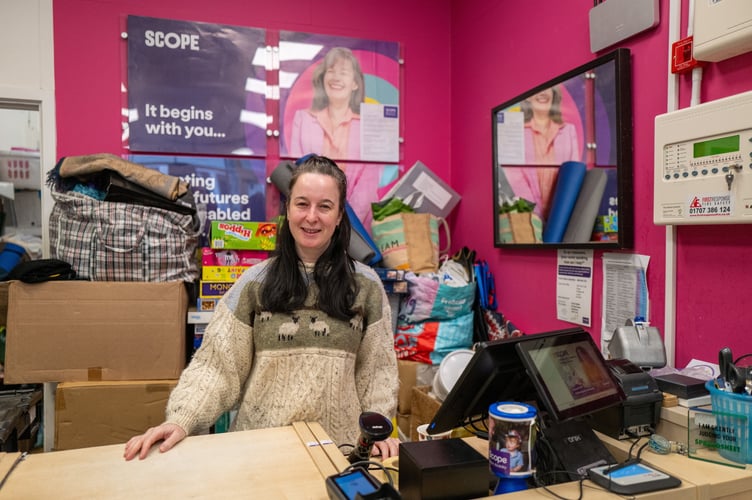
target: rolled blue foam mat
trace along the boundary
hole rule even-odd
[[[558,174],[549,216],[544,228],[542,236],[544,243],[561,243],[582,185],[587,170],[585,163],[574,161],[568,161],[561,165]]]

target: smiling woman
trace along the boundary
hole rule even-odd
[[[294,174],[290,184],[290,198],[287,204],[287,223],[294,239],[297,252],[303,262],[314,264],[329,246],[335,232],[343,217],[345,200],[341,198],[340,193],[346,193],[344,172],[339,178],[326,174],[313,171],[299,175]]]
[[[168,400],[166,422],[130,439],[125,447],[124,458],[145,458],[153,444],[162,441],[159,451],[167,451],[188,435],[205,429],[233,407],[238,409],[230,430],[244,430],[287,425],[300,420],[318,421],[337,444],[354,446],[360,433],[359,418],[362,412],[376,412],[391,420],[396,415],[398,380],[390,307],[382,282],[371,267],[353,260],[347,252],[352,229],[345,209],[347,186],[345,174],[331,159],[311,154],[295,169],[288,184],[287,216],[280,227],[276,247],[271,257],[247,269],[218,302],[201,344]],[[399,442],[392,437],[375,443],[373,452],[385,458],[398,454]]]
[[[364,101],[365,91],[364,77],[358,61],[350,49],[343,47],[334,47],[327,54],[314,72],[312,79],[314,95],[310,109],[296,111],[293,121],[290,153],[297,157],[313,153],[339,159],[360,158],[360,104]]]

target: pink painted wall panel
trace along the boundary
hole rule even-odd
[[[128,14],[286,30],[311,31],[400,42],[405,58],[402,89],[405,124],[402,164],[408,167],[420,159],[447,181],[464,197],[450,220],[454,248],[468,245],[489,261],[496,276],[501,309],[524,330],[531,332],[571,326],[555,319],[556,251],[502,250],[493,247],[490,109],[507,99],[598,56],[589,51],[588,14],[592,0],[532,0],[524,2],[498,2],[486,0],[385,0],[376,4],[341,0],[278,0],[274,2],[219,0],[210,3],[193,1],[54,0],[58,156],[103,152],[121,153],[120,86],[124,42],[118,37]],[[752,315],[744,296],[752,265],[749,258],[752,230],[749,225],[726,226],[678,227],[676,351],[677,365],[682,366],[693,357],[714,361],[720,348],[727,345],[740,354],[752,351],[752,337],[746,334]],[[618,45],[632,49],[633,86],[635,246],[628,251],[651,256],[648,271],[652,323],[663,329],[665,314],[665,228],[652,224],[653,117],[666,111],[668,69],[668,0],[660,1],[661,24]],[[752,53],[710,65],[705,72],[702,100],[719,98],[752,89]],[[599,339],[601,318],[602,252],[596,250],[592,333]],[[689,103],[689,77],[681,77],[681,107]]]
[[[103,152],[121,154],[121,99],[120,84],[125,55],[125,41],[120,38],[127,16],[132,15],[263,28],[271,30],[292,30],[399,42],[404,50],[404,66],[402,92],[405,143],[402,149],[402,164],[407,168],[420,159],[448,182],[450,164],[449,45],[450,23],[450,0],[386,0],[378,3],[352,2],[345,0],[278,0],[271,2],[235,0],[196,1],[164,0],[157,2],[142,0],[54,0],[54,28],[58,141],[58,157]]]
[[[489,261],[497,279],[497,290],[502,311],[524,330],[533,333],[572,325],[556,319],[556,250],[514,250],[493,248],[492,191],[491,108],[522,92],[615,48],[611,46],[597,55],[589,52],[588,13],[593,4],[591,0],[510,2],[490,2],[482,0],[465,0],[452,3],[452,100],[453,108],[451,185],[464,196],[453,225],[453,240],[476,249]],[[748,257],[752,234],[750,225],[678,227],[677,276],[676,364],[683,367],[692,357],[716,362],[718,350],[727,345],[737,354],[752,352],[752,337],[746,333],[752,321],[752,310],[743,299],[752,265]],[[632,50],[633,96],[635,243],[632,252],[650,256],[648,272],[652,323],[663,331],[665,314],[666,229],[652,223],[654,117],[667,111],[668,59],[668,1],[660,2],[661,25],[616,45]],[[752,89],[752,53],[714,64],[707,69],[702,97],[705,101]],[[595,251],[592,334],[600,339],[601,321],[602,251]],[[681,77],[681,107],[689,104],[689,75]]]

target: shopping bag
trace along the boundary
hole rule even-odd
[[[408,293],[401,299],[398,321],[412,323],[428,320],[446,320],[472,312],[473,303],[475,299],[475,284],[471,282],[463,285],[453,285],[442,282],[434,277],[407,272],[404,279],[408,282]]]
[[[440,253],[447,251],[439,249],[439,226],[444,227],[447,241],[447,250],[450,243],[449,238],[449,230],[445,220],[431,214],[421,213],[398,213],[379,220],[374,220],[371,227],[374,241],[381,253],[384,267],[396,269],[410,270],[416,273],[434,272],[438,271]]]
[[[51,191],[54,202],[49,221],[51,257],[70,263],[79,278],[94,281],[176,281],[195,282],[199,276],[196,258],[200,232],[200,226],[194,216],[160,208],[140,204],[104,201],[74,191],[64,192]]]
[[[499,214],[499,240],[503,243],[538,243],[542,242],[542,220],[538,215],[532,212],[526,212],[522,213],[514,212],[505,213]]]
[[[435,365],[439,365],[446,355],[458,349],[466,349],[471,347],[473,342],[473,312],[450,319],[437,321],[431,320],[415,323],[398,323],[395,334],[394,345],[398,359],[410,360]]]

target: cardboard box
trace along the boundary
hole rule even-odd
[[[204,281],[215,282],[232,282],[237,281],[240,277],[250,266],[203,266],[201,279]]]
[[[200,280],[199,297],[203,299],[220,299],[232,286],[235,282],[209,281]]]
[[[405,414],[409,414],[411,409],[412,391],[416,384],[418,367],[421,363],[413,361],[403,360],[398,360],[399,393],[398,394],[398,413]]]
[[[164,421],[166,404],[170,393],[178,380],[154,380],[150,381],[80,382],[65,382],[57,385],[55,400],[55,450],[62,450],[124,443],[129,439]]]
[[[216,221],[215,221],[212,220],[210,241],[212,249],[243,250],[274,250],[276,243],[277,224],[273,222]]]
[[[393,197],[398,198],[409,205],[419,213],[430,213],[445,220],[462,197],[424,164],[417,161],[392,187],[380,200],[383,201]]]
[[[249,250],[216,250],[209,247],[201,247],[202,266],[251,266],[259,263],[268,257],[269,252],[265,251]]]
[[[413,395],[412,391],[415,386],[426,386],[432,384],[436,372],[439,367],[424,363],[407,360],[398,360],[399,391],[398,398],[398,413],[409,414],[411,410]]]
[[[186,322],[188,296],[183,282],[120,282],[54,281],[32,284],[15,281],[10,284],[6,349],[5,384],[80,381],[178,379],[186,363]]]
[[[410,432],[410,415],[398,413],[397,416],[398,433],[401,440],[405,441],[409,440]]]
[[[0,326],[4,326],[7,325],[8,299],[8,293],[10,282],[4,281],[0,283]]]
[[[411,441],[418,441],[417,427],[421,425],[430,423],[442,403],[430,394],[431,386],[417,386],[412,388],[412,395],[410,425],[410,437]]]
[[[200,312],[213,312],[215,309],[219,299],[214,299],[198,298],[197,301],[196,310]]]

